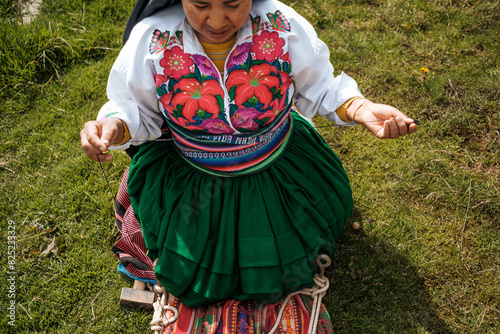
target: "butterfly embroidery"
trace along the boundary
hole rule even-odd
[[[183,45],[183,31],[178,30],[177,32],[176,30],[176,35],[180,43]]]
[[[253,35],[256,34],[259,28],[261,20],[261,18],[258,14],[255,18],[250,15],[250,16],[252,23],[252,33]],[[269,12],[268,16],[270,14]]]
[[[156,54],[164,50],[167,44],[169,37],[169,31],[166,31],[162,33],[159,29],[155,29],[153,33],[153,36],[149,46],[149,50],[150,54]]]
[[[272,26],[276,29],[284,31],[290,31],[290,25],[289,23],[283,14],[278,10],[273,14],[271,13],[267,13],[267,16]]]

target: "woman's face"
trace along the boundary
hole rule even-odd
[[[252,2],[252,0],[181,0],[187,20],[196,33],[199,40],[207,43],[218,44],[226,42],[233,38],[237,32],[245,23],[248,18]]]

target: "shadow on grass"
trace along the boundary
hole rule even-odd
[[[351,226],[345,226],[344,232],[338,240],[336,252],[332,266],[327,273],[331,281],[331,285],[325,301],[331,317],[335,333],[426,333],[441,334],[453,332],[439,316],[429,293],[415,266],[393,246],[386,242],[370,236],[362,230],[354,231]],[[355,211],[348,224],[360,219],[360,213]]]

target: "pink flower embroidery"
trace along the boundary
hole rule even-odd
[[[269,62],[273,62],[277,58],[282,55],[283,51],[282,47],[285,45],[285,41],[281,38],[279,36],[278,32],[275,31],[271,32],[267,31],[263,31],[260,35],[253,35],[253,43],[254,43],[251,47],[251,51],[256,54],[256,58],[259,60],[265,60]]]
[[[193,118],[197,113],[200,110],[208,112],[214,116],[212,117],[217,117],[220,111],[220,107],[217,103],[216,95],[223,95],[224,93],[217,80],[213,79],[206,80],[201,83],[196,78],[182,78],[174,87],[174,91],[181,90],[173,96],[171,103],[172,108],[177,108],[178,105],[182,106],[182,114],[188,121],[193,121]]]
[[[208,118],[210,119],[205,119],[200,125],[201,128],[207,129],[208,134],[209,133],[216,134],[233,134],[234,130],[226,123],[220,119],[216,118]]]
[[[239,129],[243,128],[249,130],[255,130],[260,126],[253,120],[262,114],[254,108],[243,108],[236,111],[231,118],[231,122],[235,128]]]
[[[235,70],[230,73],[227,80],[227,88],[229,89],[234,86],[236,86],[235,97],[235,103],[239,108],[244,103],[254,96],[257,98],[260,103],[264,104],[264,108],[267,108],[273,97],[273,95],[270,89],[273,88],[278,88],[280,84],[280,79],[272,73],[278,73],[276,67],[264,63],[262,64],[252,66],[248,72],[244,70]]]
[[[201,73],[206,76],[211,76],[217,78],[218,78],[218,71],[207,57],[200,55],[192,55],[191,57],[193,58],[195,63],[198,67]]]
[[[191,72],[190,67],[194,64],[193,60],[190,55],[183,52],[179,46],[175,46],[169,50],[165,50],[164,54],[164,58],[160,60],[160,64],[164,69],[164,74],[178,81],[181,77],[185,76]]]
[[[248,42],[244,43],[237,46],[236,47],[229,57],[228,61],[227,66],[230,69],[236,66],[240,65],[244,63],[248,57],[248,53],[250,49],[252,43]]]

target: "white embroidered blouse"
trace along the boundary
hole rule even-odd
[[[171,7],[145,19],[136,25],[114,64],[109,77],[107,92],[109,100],[101,109],[97,118],[116,117],[126,122],[132,139],[123,145],[110,147],[117,150],[156,139],[161,136],[161,127],[165,118],[168,123],[196,133],[243,135],[265,130],[293,101],[299,112],[310,119],[316,114],[327,117],[338,125],[355,125],[342,121],[334,111],[352,97],[362,97],[354,80],[345,74],[334,77],[328,48],[319,38],[311,25],[291,8],[275,0],[253,1],[248,20],[238,33],[235,44],[226,61],[223,76],[219,73],[214,64],[209,60],[194,31],[187,22],[181,4]]]

